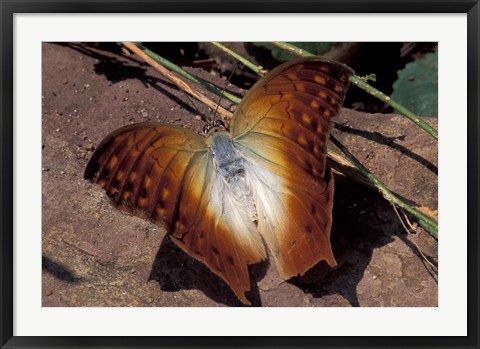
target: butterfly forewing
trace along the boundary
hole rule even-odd
[[[352,70],[344,65],[315,58],[306,58],[285,64],[272,71],[252,88],[239,105],[231,123],[231,131],[236,145],[252,166],[249,172],[255,187],[254,193],[259,216],[258,229],[264,238],[274,257],[281,276],[287,279],[298,274],[302,274],[320,260],[326,260],[332,267],[335,263],[330,244],[331,213],[333,204],[333,179],[326,163],[326,149],[331,127],[330,119],[336,115],[343,102]]]
[[[192,158],[198,153],[208,154],[208,149],[203,138],[196,134],[178,127],[164,125],[160,126],[156,123],[143,123],[123,127],[106,137],[104,141],[98,146],[87,167],[85,174],[85,178],[95,181],[105,189],[113,204],[153,220],[163,220],[167,223],[172,219],[183,176]]]

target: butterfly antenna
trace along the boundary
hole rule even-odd
[[[207,116],[199,109],[192,98],[187,94],[186,95],[190,103],[193,107],[199,114],[202,120],[208,124],[213,124],[213,121],[209,120]]]
[[[225,91],[228,86],[230,81],[234,74],[240,63],[241,62],[237,62],[235,66],[227,80],[226,84],[222,90],[220,96],[220,98],[217,104],[216,108],[214,112],[212,123],[214,123],[216,119],[217,111],[218,113],[218,108],[223,98],[224,94]]]

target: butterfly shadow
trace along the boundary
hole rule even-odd
[[[361,186],[349,179],[340,178],[335,181],[335,202],[333,212],[333,223],[331,237],[332,246],[338,265],[332,269],[324,262],[319,263],[300,277],[293,278],[289,282],[315,298],[319,298],[329,295],[339,294],[349,302],[351,306],[362,306],[358,299],[357,288],[359,282],[363,280],[365,271],[371,261],[374,250],[382,247],[394,241],[393,235],[398,235],[418,258],[423,258],[415,245],[409,242],[399,221],[391,206],[377,193],[367,188]]]
[[[201,291],[208,297],[217,303],[223,304],[227,306],[240,307],[245,306],[235,295],[229,286],[220,278],[211,272],[207,266],[193,258],[186,253],[175,244],[168,234],[166,235],[161,244],[153,263],[149,279],[157,281],[162,291],[167,292],[174,292],[182,290],[197,289]],[[251,266],[250,270],[252,290],[246,293],[247,298],[252,302],[252,306],[262,306],[257,282],[264,276],[268,268],[268,263],[264,262]]]

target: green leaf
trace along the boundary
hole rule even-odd
[[[407,64],[403,70],[399,71],[398,75],[398,79],[394,82],[393,87],[392,99],[411,110],[418,115],[425,116],[438,116],[438,52],[433,53],[428,53],[422,58]]]
[[[298,47],[312,53],[316,55],[321,55],[327,52],[333,47],[335,43],[329,42],[294,42],[290,43]],[[298,57],[293,54],[282,49],[267,42],[258,42],[253,45],[267,48],[271,51],[272,55],[276,60],[281,61],[287,61]]]

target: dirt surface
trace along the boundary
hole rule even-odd
[[[42,304],[49,306],[242,306],[227,285],[204,266],[176,247],[163,228],[144,220],[116,210],[100,188],[83,179],[83,172],[96,145],[110,132],[119,127],[133,122],[158,121],[176,124],[199,131],[203,125],[183,92],[178,91],[153,70],[132,56],[92,45],[44,43],[43,47],[42,182],[42,250],[43,259]],[[339,266],[333,270],[321,262],[303,276],[284,282],[272,282],[264,265],[251,267],[253,289],[250,296],[255,306],[437,306],[437,274],[425,262],[419,252],[419,247],[435,264],[437,260],[437,242],[418,226],[411,236],[405,232],[392,208],[378,193],[338,174],[336,180],[332,245]],[[366,114],[345,109],[335,121],[338,125],[334,133],[364,164],[398,194],[415,203],[436,210],[437,206],[437,143],[408,120],[396,115]],[[222,86],[226,84],[219,79],[199,70],[194,72]]]

